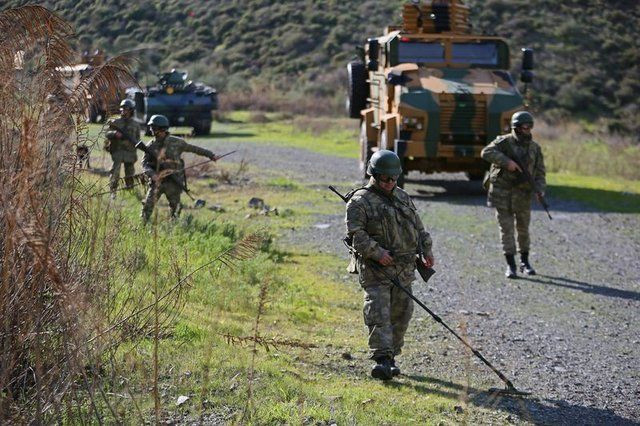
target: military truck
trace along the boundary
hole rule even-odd
[[[469,8],[458,0],[434,0],[421,4],[415,2],[403,5],[402,26],[389,26],[382,36],[368,39],[360,54],[360,59],[349,63],[347,67],[349,82],[347,107],[350,117],[360,119],[360,166],[366,177],[366,164],[375,150],[386,149],[395,151],[402,160],[404,173],[415,170],[427,173],[442,172],[466,172],[471,180],[481,180],[489,165],[480,158],[481,149],[498,135],[509,131],[509,119],[514,112],[523,108],[523,98],[510,74],[510,54],[506,41],[499,37],[470,34]],[[521,79],[525,84],[532,82],[533,52],[529,49],[524,49]],[[403,185],[405,179],[401,176],[398,185]]]
[[[74,65],[57,67],[56,70],[60,73],[64,85],[68,94],[75,90],[80,83],[82,79],[91,73],[106,62],[107,58],[102,50],[98,49],[92,52],[88,50],[83,51],[80,57],[79,63]],[[95,123],[104,122],[109,114],[117,111],[119,107],[118,102],[109,103],[105,98],[88,96],[87,108],[85,115],[87,122]]]
[[[206,135],[210,133],[212,118],[212,111],[218,108],[217,91],[209,86],[191,81],[187,81],[188,72],[173,70],[158,74],[158,80],[155,85],[147,86],[144,92],[134,89],[127,91],[127,97],[132,98],[136,105],[134,118],[141,126],[145,126],[147,121],[152,115],[161,114],[167,117],[171,126],[185,126],[192,127],[194,135]]]

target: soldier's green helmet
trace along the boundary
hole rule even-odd
[[[367,171],[368,175],[381,175],[396,176],[402,174],[401,160],[400,159],[395,152],[387,150],[379,150],[373,154],[368,164]]]
[[[154,115],[152,116],[151,116],[147,124],[149,126],[157,127],[162,128],[166,128],[170,127],[170,125],[168,119],[163,115]]]
[[[533,116],[529,112],[525,111],[518,111],[512,115],[511,122],[511,127],[514,128],[521,126],[525,124],[530,125],[528,126],[533,127],[534,121]]]
[[[120,102],[120,109],[127,108],[132,110],[135,109],[135,104],[133,100],[131,99],[125,99]]]

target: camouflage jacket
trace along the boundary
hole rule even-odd
[[[143,157],[142,164],[143,170],[146,174],[151,175],[160,170],[177,170],[183,168],[183,162],[181,158],[182,153],[189,152],[204,156],[211,158],[214,154],[209,150],[193,145],[189,144],[184,140],[180,138],[169,135],[162,140],[153,139],[147,147],[155,156],[151,156],[145,153]],[[156,159],[159,159],[159,164],[156,164]]]
[[[385,201],[379,194],[366,189],[357,190],[348,202],[346,209],[346,220],[347,237],[351,239],[353,247],[362,258],[367,259],[379,260],[383,254],[383,250],[388,250],[396,262],[408,264],[413,263],[421,241],[424,256],[431,256],[432,241],[430,235],[425,229],[413,203],[408,194],[397,186],[388,197],[391,203]],[[376,186],[372,178],[365,188],[370,188]]]
[[[113,154],[119,151],[124,151],[131,152],[135,154],[136,150],[135,145],[125,138],[117,138],[116,135],[117,131],[110,127],[106,133],[106,137],[109,141],[109,147],[108,151]],[[138,141],[140,138],[140,126],[131,118],[127,119],[119,118],[108,120],[107,125],[109,126],[113,125],[121,129],[134,141]]]
[[[519,142],[513,132],[512,133],[499,136],[482,150],[481,155],[483,159],[491,163],[489,174],[489,183],[495,187],[510,189],[519,189],[525,191],[540,191],[544,192],[546,186],[545,169],[543,157],[540,146],[532,140],[528,142]],[[537,187],[533,189],[522,173],[517,171],[513,172],[508,171],[506,167],[509,161],[514,155],[518,157],[520,161],[529,171]]]

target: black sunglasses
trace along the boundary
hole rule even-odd
[[[384,183],[396,182],[398,180],[399,176],[400,175],[379,175],[378,178],[378,180]]]

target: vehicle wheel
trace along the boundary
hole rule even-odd
[[[211,122],[212,121],[204,119],[206,120],[199,120],[193,125],[194,129],[194,135],[199,136],[206,135],[210,135]]]
[[[469,180],[472,181],[480,181],[484,179],[485,173],[486,172],[467,172],[466,174]]]
[[[203,120],[201,123],[201,129],[200,127],[201,135],[209,135],[211,132],[211,121],[209,120]]]
[[[106,120],[107,114],[105,110],[99,109],[97,111],[96,121],[94,121],[98,123],[102,123],[106,122]]]
[[[350,118],[360,118],[361,114],[360,113],[366,106],[368,92],[367,73],[365,66],[361,61],[352,61],[347,65],[349,84],[348,88],[347,111]]]
[[[368,162],[373,154],[371,150],[372,146],[369,142],[367,136],[366,123],[363,121],[361,125],[361,129],[359,138],[360,148],[360,154],[359,165],[364,179],[370,178],[366,171],[367,169]]]
[[[93,106],[89,106],[87,116],[87,122],[90,123],[96,123],[98,118],[98,113],[97,109]]]
[[[400,174],[400,175],[397,182],[397,186],[402,189],[404,189],[405,183],[405,177],[404,173],[402,174]]]
[[[400,158],[401,163],[401,167],[403,171],[404,172],[400,174],[398,178],[397,185],[399,188],[404,189],[405,185],[405,180],[407,171],[406,170],[406,165],[404,159],[405,158]]]

